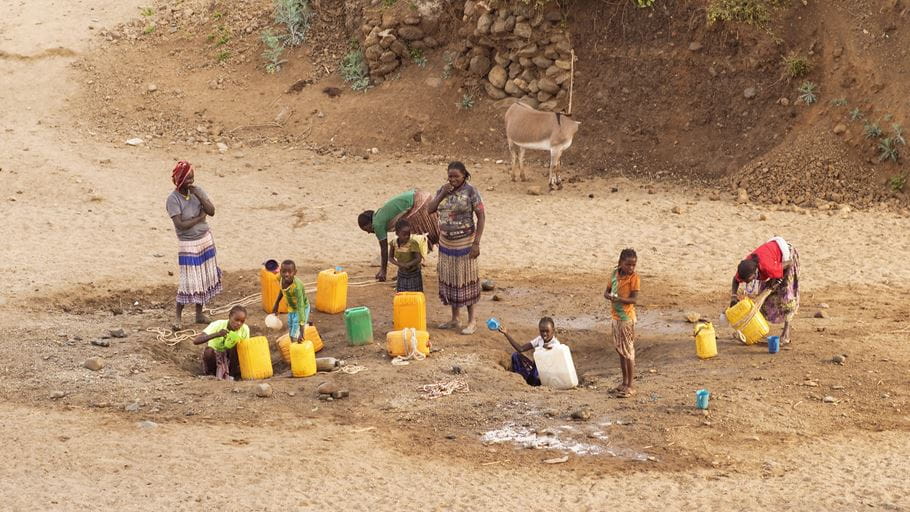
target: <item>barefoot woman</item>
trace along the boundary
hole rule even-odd
[[[740,284],[745,283],[744,291],[747,296],[754,297],[769,289],[773,290],[760,309],[770,323],[784,323],[780,341],[783,344],[789,343],[791,334],[791,322],[799,307],[799,258],[797,250],[781,237],[775,237],[756,249],[740,262],[732,282],[731,307],[739,301],[738,295]]]
[[[214,215],[215,209],[210,199],[200,187],[194,185],[194,168],[186,161],[179,161],[172,172],[172,180],[176,188],[167,198],[166,209],[173,222],[178,239],[179,263],[179,284],[176,300],[176,316],[174,330],[182,329],[182,312],[186,304],[195,304],[195,323],[206,324],[210,321],[203,315],[203,306],[222,291],[221,272],[216,260],[216,250],[213,237],[205,217]]]
[[[484,206],[480,195],[476,188],[469,184],[470,174],[461,162],[451,162],[448,167],[448,182],[441,187],[428,206],[428,212],[434,213],[438,211],[439,233],[439,254],[438,267],[439,293],[442,303],[451,307],[452,319],[439,327],[456,329],[460,328],[460,310],[465,307],[468,312],[468,325],[462,330],[462,334],[472,334],[476,331],[475,306],[480,296],[480,285],[478,273],[477,258],[480,253],[480,242],[484,230],[485,218]]]

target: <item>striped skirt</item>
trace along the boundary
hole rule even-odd
[[[479,301],[481,289],[478,270],[477,259],[470,258],[470,253],[475,237],[472,235],[459,240],[449,240],[440,236],[438,265],[439,293],[442,304],[457,307],[472,306]]]
[[[618,354],[627,359],[635,360],[635,321],[624,321],[612,319],[612,335],[614,347]]]
[[[179,283],[176,300],[180,304],[206,304],[216,295],[222,291],[221,271],[217,264],[215,243],[210,230],[204,236],[197,240],[178,240],[179,259]]]
[[[421,235],[426,234],[431,246],[437,244],[439,240],[438,223],[438,217],[437,213],[429,213],[427,209],[427,205],[434,195],[430,193],[415,190],[414,204],[412,208],[393,220],[389,226],[389,231],[394,231],[394,227],[399,219],[404,219],[408,221],[411,227],[411,234]]]

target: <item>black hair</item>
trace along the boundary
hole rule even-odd
[[[241,305],[235,305],[230,309],[229,313],[229,317],[232,317],[235,313],[240,312],[244,313],[246,316],[247,312],[247,311],[245,307]]]
[[[287,259],[283,261],[281,265],[284,266],[288,265],[293,267],[296,271],[296,264],[293,260],[289,259]]]
[[[453,161],[449,163],[447,170],[451,170],[453,169],[457,170],[463,174],[465,181],[469,181],[471,177],[471,173],[468,171],[463,163],[459,161]]]
[[[367,226],[372,224],[374,212],[373,210],[366,210],[358,215],[358,224],[361,229],[363,229]]]
[[[550,317],[549,316],[545,316],[540,319],[539,323],[539,327],[544,327],[542,326],[548,325],[552,327],[555,331],[555,324],[554,320]]]
[[[619,263],[629,258],[636,258],[637,260],[637,255],[636,251],[632,248],[626,248],[621,251],[619,258]]]
[[[396,232],[402,229],[406,228],[410,230],[412,229],[411,225],[407,219],[400,219],[396,222],[395,229]]]
[[[740,262],[737,268],[737,275],[740,281],[744,281],[752,276],[758,267],[758,259],[757,255],[753,254]]]

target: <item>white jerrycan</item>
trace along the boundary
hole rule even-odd
[[[536,348],[534,352],[534,358],[542,385],[555,389],[570,389],[578,386],[578,379],[569,347],[562,343],[550,349],[542,348]]]

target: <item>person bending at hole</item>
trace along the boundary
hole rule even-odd
[[[212,321],[193,341],[194,345],[207,344],[202,354],[202,369],[204,375],[213,375],[220,380],[233,380],[232,371],[236,374],[239,370],[239,361],[237,355],[236,346],[241,340],[250,338],[249,328],[246,324],[247,312],[243,306],[237,305],[230,309],[228,319]]]
[[[530,386],[540,386],[541,384],[536,363],[530,358],[522,353],[534,350],[538,348],[551,349],[561,344],[555,336],[555,324],[552,318],[548,317],[542,317],[539,322],[539,336],[521,346],[513,339],[504,326],[500,326],[498,330],[503,334],[515,350],[511,357],[511,371],[520,374]]]
[[[780,339],[781,346],[791,342],[791,323],[799,308],[800,299],[799,288],[799,256],[797,250],[785,240],[778,236],[758,247],[739,263],[732,282],[730,306],[737,304],[741,298],[738,292],[741,284],[744,284],[744,295],[754,298],[770,288],[772,291],[763,304],[761,311],[768,321],[775,324],[784,323]]]

